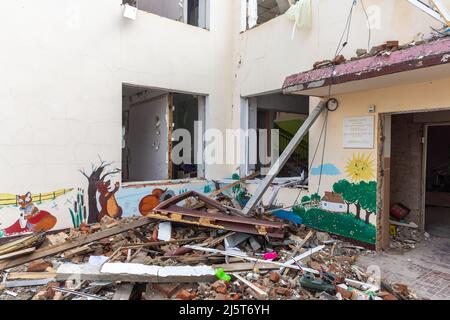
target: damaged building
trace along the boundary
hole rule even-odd
[[[0,269],[3,273],[0,299],[75,300],[171,299],[192,300],[302,299],[345,300],[449,299],[450,175],[450,1],[394,1],[312,0],[26,0],[5,2],[0,21],[8,32],[2,35],[5,46],[0,61],[2,72],[0,166]],[[69,283],[75,273],[82,283]]]

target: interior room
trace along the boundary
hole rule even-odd
[[[187,94],[175,93],[164,90],[135,86],[123,85],[122,124],[122,181],[127,182],[138,182],[174,179],[197,178],[199,170],[194,159],[198,135],[195,131],[195,122],[199,120],[199,108],[204,107],[204,97]],[[191,154],[187,156],[181,153],[183,163],[174,163],[172,151],[177,144],[183,142],[183,138],[174,139],[174,132],[178,129],[184,129],[188,131],[190,138]]]
[[[426,174],[426,200],[425,229],[431,234],[450,238],[450,123],[448,124],[436,125],[428,126],[427,131],[427,151]]]
[[[446,123],[450,118],[450,114],[446,112],[418,112],[420,113],[397,114],[391,116],[390,165],[389,201],[390,205],[399,204],[409,210],[408,214],[403,221],[415,223],[431,235],[441,237],[450,237],[450,122]]]
[[[256,121],[249,126],[258,129],[257,142],[253,147],[253,151],[259,156],[253,158],[258,160],[255,166],[255,171],[260,172],[263,176],[270,167],[269,159],[274,159],[273,156],[278,157],[285,149],[305,120],[308,116],[309,112],[309,98],[302,96],[293,96],[278,94],[269,94],[250,98],[251,111],[256,113],[255,117]],[[306,180],[308,172],[308,166],[309,144],[307,135],[302,141],[280,173],[277,177],[300,177],[303,173]],[[271,136],[271,129],[277,129],[279,135],[278,139]],[[261,129],[267,130],[267,136],[261,133]],[[279,154],[275,156],[276,149],[279,149]]]
[[[260,24],[264,23],[286,12],[290,7],[290,0],[258,0],[258,18],[257,23]],[[291,0],[291,2],[295,3],[295,0]]]

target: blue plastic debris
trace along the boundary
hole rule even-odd
[[[291,211],[280,210],[273,213],[274,216],[280,219],[285,220],[292,222],[296,224],[302,224],[303,222],[302,218],[293,212]]]

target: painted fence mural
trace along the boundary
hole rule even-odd
[[[336,182],[332,185],[332,189],[321,194],[316,193],[302,198],[301,205],[294,208],[294,212],[298,214],[302,218],[305,225],[324,231],[336,234],[345,237],[372,244],[376,244],[376,229],[375,224],[377,184],[375,180],[375,163],[370,154],[366,154],[358,153],[348,160],[343,172],[333,164],[326,164],[321,167],[312,169],[312,175],[324,175],[336,177]]]
[[[79,202],[81,189],[64,189],[53,192],[36,194],[28,193],[18,195],[8,194],[0,194],[0,237],[7,237],[30,233],[60,229],[71,227],[73,223],[72,212]],[[82,219],[85,211],[77,209],[78,214],[82,216],[78,219]]]

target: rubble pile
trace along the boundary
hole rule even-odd
[[[196,198],[194,194],[179,207],[170,206],[166,202],[154,209],[151,216],[116,220],[106,217],[99,223],[54,234],[40,234],[31,239],[26,237],[0,245],[0,251],[6,250],[7,254],[0,256],[0,268],[4,274],[0,287],[0,299],[65,300],[143,300],[166,299],[197,300],[247,300],[260,299],[283,300],[386,300],[415,298],[405,285],[381,285],[374,275],[366,272],[354,264],[358,256],[372,253],[371,251],[334,238],[326,233],[311,230],[302,225],[280,223],[275,217],[266,214],[251,218],[254,224],[252,230],[247,224],[250,218],[240,216],[232,207],[233,201],[221,194],[220,201]],[[165,216],[163,212],[167,206],[171,211]],[[241,228],[249,233],[237,232]],[[272,233],[276,238],[267,236]]]

